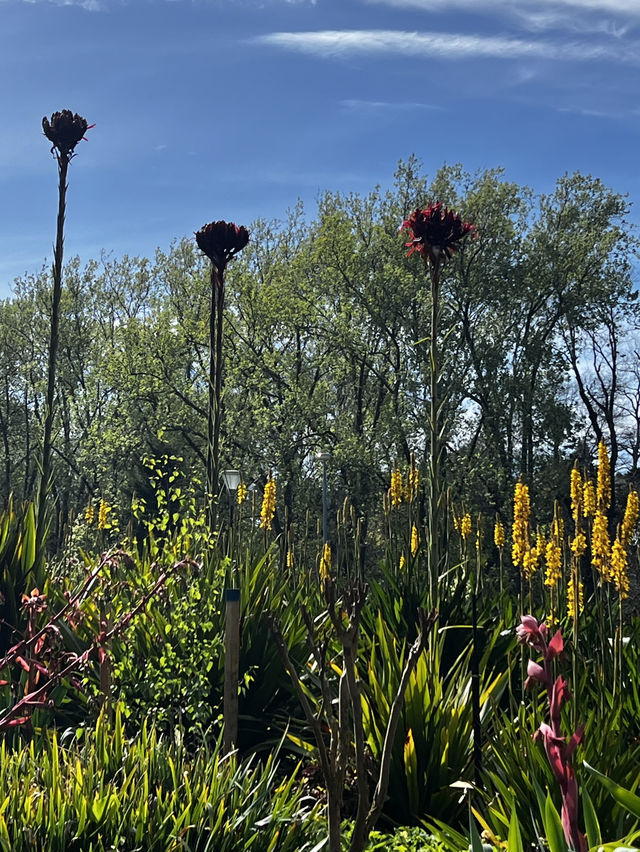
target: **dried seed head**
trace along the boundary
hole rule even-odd
[[[229,260],[249,243],[249,231],[243,226],[239,226],[222,220],[205,224],[199,231],[195,232],[196,242],[201,251],[206,254],[217,269],[219,273],[223,273]]]
[[[70,159],[76,146],[83,138],[89,126],[85,118],[67,109],[53,113],[50,120],[45,116],[42,120],[43,133],[52,144],[52,152],[58,151],[59,155]]]

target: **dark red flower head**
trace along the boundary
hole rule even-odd
[[[220,274],[223,273],[229,260],[249,243],[249,231],[243,226],[238,226],[233,223],[228,223],[224,221],[216,221],[204,225],[199,231],[195,232],[196,241],[199,248],[212,262]]]
[[[76,113],[74,114],[68,109],[53,113],[50,120],[45,116],[42,121],[43,131],[48,140],[52,142],[52,153],[57,149],[60,155],[69,159],[73,156],[75,147],[83,138],[89,126],[85,118]]]
[[[424,209],[417,208],[408,219],[404,220],[400,230],[409,229],[412,239],[405,245],[410,248],[409,257],[416,250],[427,260],[437,263],[442,253],[449,259],[453,252],[459,249],[461,241],[470,234],[476,234],[476,226],[463,221],[457,213],[444,207],[440,201]]]

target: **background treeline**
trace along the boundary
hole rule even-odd
[[[283,221],[253,223],[250,245],[235,261],[228,277],[225,337],[225,380],[222,467],[241,468],[245,482],[262,486],[271,468],[278,475],[280,524],[284,507],[292,521],[320,504],[320,481],[315,452],[328,450],[332,501],[338,507],[347,494],[361,517],[370,520],[381,513],[380,494],[388,485],[390,469],[407,463],[412,451],[423,465],[428,407],[429,284],[422,265],[408,259],[398,227],[414,207],[438,198],[478,226],[478,240],[468,241],[444,270],[442,328],[450,330],[443,344],[449,478],[457,498],[490,515],[508,504],[514,477],[521,473],[533,484],[542,507],[566,487],[568,469],[576,457],[586,466],[602,436],[610,447],[612,467],[637,478],[640,455],[640,410],[639,313],[635,285],[637,241],[628,220],[629,201],[593,178],[576,174],[560,178],[553,194],[542,196],[506,180],[499,169],[471,175],[458,166],[444,166],[429,182],[416,158],[399,164],[393,190],[366,195],[325,193],[311,219],[299,204]],[[125,522],[133,493],[152,499],[142,458],[176,455],[186,476],[204,474],[206,457],[209,281],[206,262],[193,242],[185,239],[153,259],[104,256],[83,266],[75,258],[65,268],[59,353],[53,466],[58,538],[69,521],[97,496],[116,503]],[[37,458],[42,439],[51,281],[49,270],[16,280],[12,297],[0,302],[0,498],[33,496],[38,480]]]

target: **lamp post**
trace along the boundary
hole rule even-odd
[[[327,471],[327,463],[330,458],[330,454],[326,452],[316,453],[316,459],[322,462],[322,471],[323,475],[322,484],[322,509],[323,515],[322,519],[323,541],[324,546],[328,541],[328,494]]]
[[[230,527],[233,527],[233,519],[235,504],[236,493],[241,482],[241,474],[239,470],[231,469],[221,471],[221,477],[224,485],[229,495],[229,513]]]
[[[225,603],[225,647],[224,670],[223,715],[224,722],[223,737],[223,752],[228,755],[237,744],[238,728],[238,694],[240,639],[240,590],[236,588],[226,588],[224,593]],[[229,495],[230,538],[233,536],[233,516],[238,488],[241,482],[241,474],[239,470],[230,469],[221,471],[222,482]]]

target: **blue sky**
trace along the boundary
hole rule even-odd
[[[159,0],[0,0],[0,71],[2,80],[0,142],[0,297],[8,294],[14,276],[37,272],[51,256],[55,222],[57,173],[40,126],[42,116],[67,107],[96,123],[70,166],[66,256],[97,257],[101,250],[145,256],[219,217],[247,225],[257,217],[278,218],[301,197],[311,213],[317,194],[325,189],[366,192],[378,184],[389,185],[398,160],[416,153],[430,175],[444,162],[460,162],[470,170],[504,165],[508,178],[547,192],[566,170],[594,174],[638,204],[632,219],[640,223],[640,0]]]

